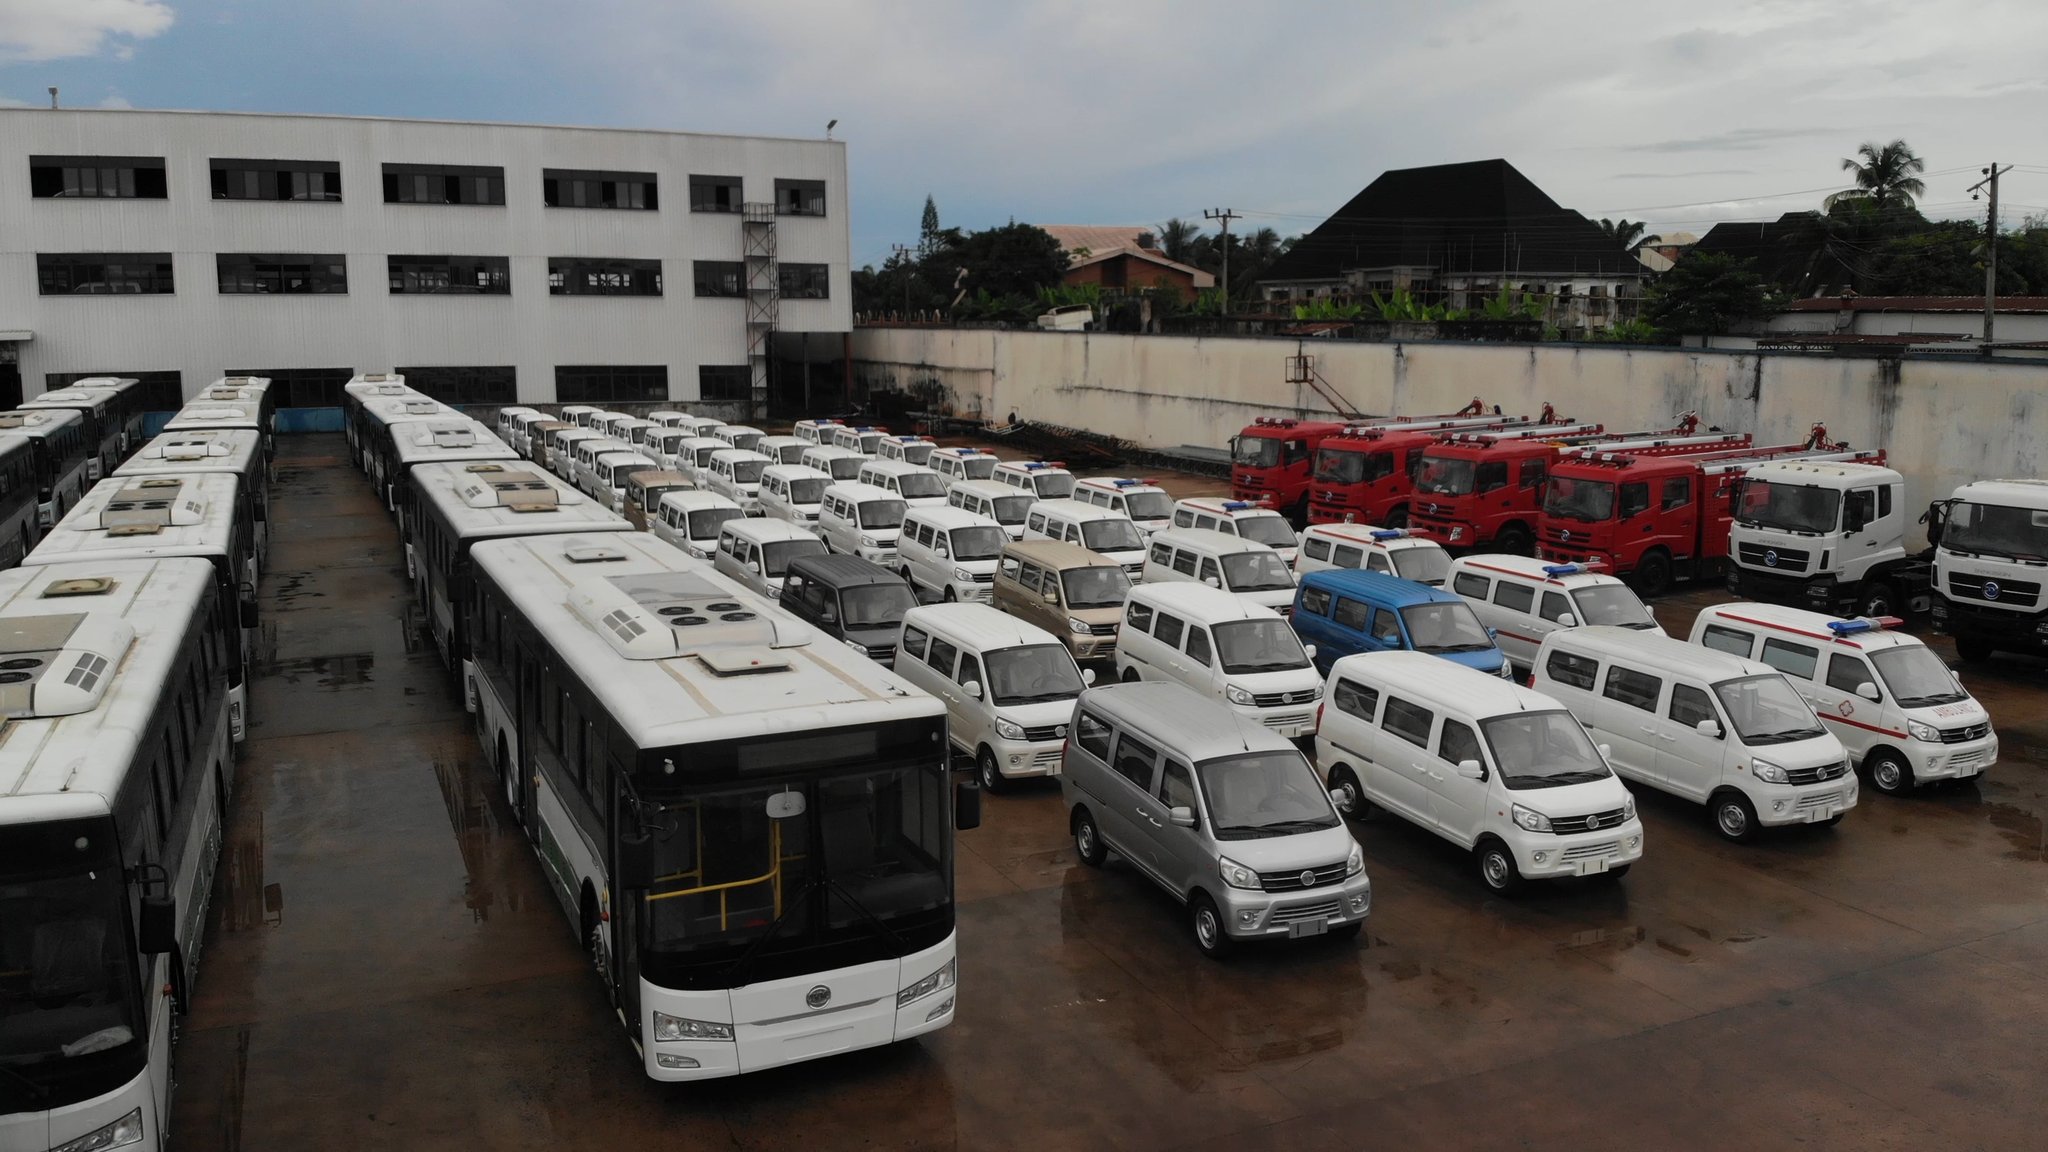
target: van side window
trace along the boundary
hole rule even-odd
[[[1019,560],[1012,556],[1004,555],[1000,561],[1000,573],[1005,579],[1016,580],[1020,578],[1022,566]]]
[[[1190,626],[1187,631],[1185,652],[1188,657],[1206,667],[1211,664],[1211,646],[1207,631],[1199,626]]]
[[[1193,525],[1194,519],[1192,511],[1185,509],[1176,509],[1173,519],[1174,527],[1184,528]]]
[[[1453,578],[1453,589],[1458,595],[1483,600],[1487,599],[1491,584],[1490,578],[1467,572],[1460,572]]]
[[[1363,563],[1363,553],[1360,548],[1353,546],[1339,546],[1334,550],[1333,561],[1339,567],[1355,569],[1361,567]]]
[[[1387,731],[1420,748],[1426,748],[1434,715],[1429,710],[1396,697],[1388,696],[1382,726]]]
[[[979,683],[983,680],[978,658],[971,654],[963,654],[960,659],[958,669],[954,677],[955,681],[963,686],[969,683]]]
[[[928,663],[942,675],[951,676],[959,655],[957,647],[951,643],[934,637],[930,649]]]
[[[1668,478],[1663,482],[1661,498],[1661,510],[1668,511],[1686,506],[1691,503],[1689,479],[1681,476]]]
[[[1191,769],[1185,765],[1169,760],[1161,770],[1158,797],[1169,809],[1177,807],[1195,808],[1196,801]]]
[[[1368,688],[1347,680],[1339,679],[1332,688],[1331,699],[1339,711],[1368,722],[1373,721],[1377,710],[1378,694],[1376,689]]]
[[[1572,614],[1571,606],[1567,597],[1561,592],[1545,591],[1542,597],[1540,615],[1542,619],[1555,623],[1560,621],[1566,615]]]
[[[1853,694],[1862,683],[1876,683],[1867,666],[1860,657],[1838,652],[1831,655],[1829,663],[1826,682],[1828,687]]]
[[[1353,630],[1364,631],[1371,606],[1363,602],[1345,597],[1338,597],[1334,612],[1330,614],[1338,626]]]
[[[1083,711],[1079,717],[1075,729],[1075,740],[1084,750],[1106,762],[1110,753],[1112,729],[1108,725],[1093,714]]]
[[[1157,750],[1126,733],[1120,736],[1117,742],[1115,756],[1111,764],[1112,768],[1142,791],[1150,792],[1153,779],[1153,770],[1158,758]]]
[[[948,504],[953,507],[960,508],[965,508],[965,503],[964,494],[958,491],[953,491],[948,493]]]
[[[1312,536],[1304,542],[1303,549],[1309,559],[1319,561],[1326,561],[1330,558],[1332,547],[1331,542],[1324,538]]]
[[[1437,755],[1453,766],[1465,760],[1473,760],[1485,764],[1476,735],[1470,727],[1461,722],[1446,719],[1439,737]]]
[[[929,639],[928,635],[918,628],[907,626],[903,630],[901,643],[902,649],[906,654],[922,660],[925,655]]]
[[[1375,551],[1366,557],[1366,566],[1368,570],[1378,572],[1392,574],[1392,568],[1384,553]]]
[[[1192,576],[1196,573],[1197,558],[1193,553],[1175,548],[1171,565],[1173,571],[1185,575]]]
[[[1675,684],[1672,697],[1668,712],[1669,718],[1690,728],[1694,727],[1701,721],[1719,721],[1706,691],[1684,684]]]
[[[1610,666],[1603,695],[1610,699],[1645,711],[1654,711],[1661,691],[1661,679],[1618,666]]]
[[[1525,614],[1531,612],[1534,600],[1535,590],[1529,586],[1502,579],[1496,586],[1494,592],[1494,603],[1511,611]]]
[[[1701,642],[1704,647],[1750,659],[1755,638],[1749,633],[1723,626],[1710,624],[1703,630]]]
[[[1027,530],[1036,533],[1042,534],[1046,533],[1047,519],[1043,513],[1032,513],[1027,520]]]
[[[1149,605],[1133,602],[1128,604],[1123,627],[1141,632],[1150,633],[1153,617],[1153,608]]]
[[[1795,678],[1811,681],[1815,678],[1818,662],[1818,648],[1793,643],[1774,637],[1765,638],[1759,660]]]
[[[1300,595],[1300,611],[1316,615],[1328,615],[1332,597],[1330,592],[1324,589],[1304,586]]]
[[[1401,646],[1401,634],[1399,622],[1393,610],[1382,608],[1376,612],[1373,623],[1372,636],[1375,641],[1385,645]]]
[[[1597,660],[1560,651],[1553,651],[1546,660],[1546,673],[1549,678],[1567,686],[1590,691],[1595,687]]]
[[[1199,578],[1205,583],[1212,580],[1216,581],[1217,586],[1222,587],[1222,579],[1219,568],[1215,559],[1204,557],[1201,561]]]
[[[1156,543],[1151,546],[1149,557],[1151,562],[1163,566],[1170,565],[1172,554],[1170,546],[1164,543]]]
[[[1155,638],[1170,648],[1177,649],[1181,646],[1185,625],[1183,621],[1177,617],[1161,612],[1152,631]]]

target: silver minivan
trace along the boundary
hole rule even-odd
[[[1313,768],[1294,744],[1181,685],[1154,683],[1092,688],[1077,699],[1059,776],[1077,856],[1089,866],[1100,866],[1113,850],[1185,903],[1196,944],[1209,956],[1221,957],[1238,941],[1334,935],[1355,938],[1370,910],[1371,892],[1363,855]]]

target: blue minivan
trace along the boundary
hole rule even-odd
[[[1477,670],[1512,678],[1510,666],[1495,642],[1492,630],[1484,626],[1462,598],[1448,591],[1382,573],[1359,569],[1326,569],[1302,576],[1290,622],[1302,640],[1315,646],[1314,664],[1325,676],[1334,661],[1361,652],[1408,650],[1437,655]]]

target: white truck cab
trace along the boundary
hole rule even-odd
[[[2048,612],[2043,593],[2048,584],[2048,480],[1982,480],[1959,487],[1951,498],[1929,509],[1934,541],[1932,616],[1936,630],[1954,636],[1959,655],[1966,661],[1985,660],[1998,650],[2038,653],[2048,649]]]
[[[1867,462],[1792,461],[1759,463],[1747,469],[1737,491],[1730,530],[1728,588],[1737,596],[1835,613],[1876,616],[1905,611],[1925,611],[1930,605],[1927,567],[1905,553],[1906,507],[1903,476],[1892,468]]]

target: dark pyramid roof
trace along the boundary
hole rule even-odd
[[[1737,259],[1752,261],[1757,274],[1770,284],[1795,297],[1806,297],[1823,288],[1836,292],[1856,281],[1853,272],[1827,250],[1819,213],[1811,211],[1787,212],[1774,222],[1722,222],[1710,229],[1681,259],[1700,253],[1720,253]]]
[[[1348,269],[1409,265],[1429,267],[1447,274],[1508,272],[1520,277],[1571,273],[1621,275],[1643,274],[1642,264],[1582,215],[1560,206],[1504,159],[1387,171],[1301,240],[1265,274],[1268,281],[1334,279]]]

